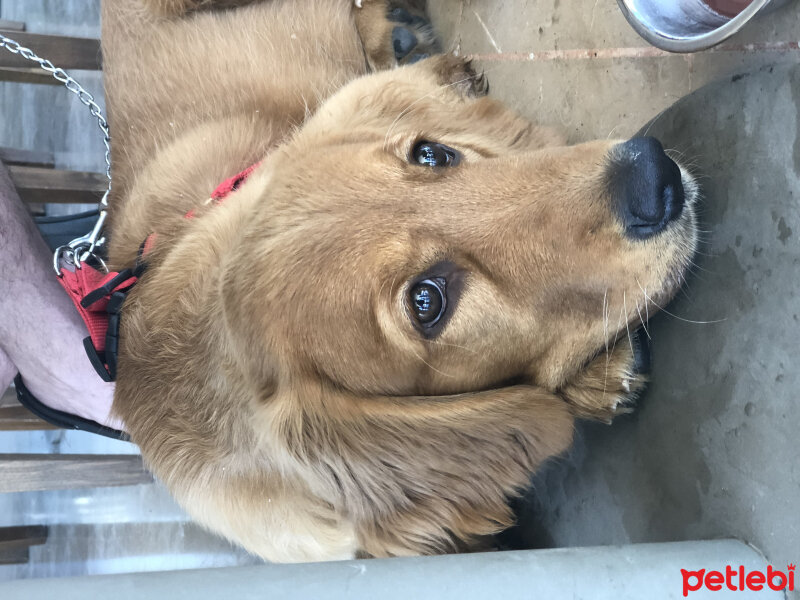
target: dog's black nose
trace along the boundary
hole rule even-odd
[[[657,234],[666,228],[669,223],[679,217],[684,206],[685,196],[680,169],[675,162],[668,157],[659,141],[651,137],[636,137],[620,145],[616,149],[612,177],[612,188],[626,232],[632,237],[644,239]]]
[[[418,44],[418,38],[410,29],[399,26],[395,26],[392,32],[392,42],[395,56],[397,60],[401,60],[407,56]]]

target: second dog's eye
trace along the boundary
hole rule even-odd
[[[439,143],[423,141],[417,144],[414,148],[412,154],[414,161],[420,165],[432,167],[449,167],[456,166],[460,160],[460,154],[454,149]]]
[[[431,327],[437,323],[445,313],[446,307],[445,280],[440,278],[434,279],[426,279],[414,285],[410,291],[410,301],[412,310],[416,318],[423,327]]]

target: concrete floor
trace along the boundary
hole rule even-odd
[[[549,465],[520,505],[521,526],[510,539],[521,546],[580,546],[736,536],[755,545],[780,569],[800,558],[800,462],[797,458],[800,421],[796,359],[800,306],[796,292],[800,260],[797,234],[800,230],[800,71],[775,68],[742,78],[733,75],[757,71],[765,65],[799,65],[800,52],[787,41],[800,37],[797,3],[762,18],[720,47],[687,57],[652,51],[629,27],[612,0],[566,4],[558,0],[432,2],[436,22],[454,50],[475,55],[489,77],[493,93],[529,117],[566,131],[571,142],[632,135],[659,113],[650,133],[684,154],[702,176],[705,197],[702,214],[706,240],[687,289],[669,308],[676,317],[661,315],[650,322],[654,360],[652,382],[636,413],[610,426],[581,425],[576,446],[568,456]],[[723,81],[668,109],[678,99],[715,80]]]
[[[546,530],[553,545],[563,546],[739,537],[759,548],[774,565],[784,568],[800,557],[800,468],[798,436],[800,429],[800,375],[796,360],[800,330],[800,297],[797,292],[800,257],[800,86],[800,64],[766,68],[707,86],[667,110],[650,128],[650,133],[695,158],[697,171],[705,173],[702,227],[709,232],[685,291],[669,307],[671,315],[662,314],[651,321],[653,364],[650,387],[637,412],[611,427],[588,427],[570,457],[541,475],[528,505],[530,523]]]
[[[689,93],[725,75],[753,69],[766,64],[798,62],[800,57],[796,42],[800,37],[800,21],[797,2],[753,22],[724,44],[710,51],[686,55],[669,54],[652,48],[634,32],[620,12],[614,0],[585,0],[568,2],[559,0],[429,0],[429,6],[446,48],[475,56],[488,74],[494,96],[503,100],[526,116],[564,131],[572,143],[601,138],[630,136],[655,115]]]
[[[654,382],[638,413],[609,427],[586,426],[573,452],[541,474],[523,506],[520,539],[526,545],[578,545],[739,535],[758,545],[776,565],[800,561],[800,473],[793,455],[800,418],[791,390],[797,389],[791,337],[797,330],[797,303],[791,283],[797,278],[797,182],[782,165],[792,154],[797,104],[787,104],[779,121],[760,107],[760,98],[797,92],[766,84],[747,87],[748,101],[741,100],[735,126],[714,146],[693,145],[691,132],[717,117],[708,104],[695,105],[692,118],[665,117],[664,136],[699,162],[708,179],[710,243],[700,265],[714,276],[701,275],[672,311],[691,320],[729,319],[720,325],[694,325],[673,319],[654,320]],[[492,93],[531,118],[564,130],[572,142],[609,137],[627,137],[674,102],[708,82],[773,63],[797,64],[800,52],[787,41],[800,39],[796,4],[764,17],[715,50],[684,57],[653,51],[629,27],[612,0],[572,2],[550,0],[430,0],[431,12],[447,47],[464,54],[475,54],[491,80]],[[0,496],[0,525],[59,523],[53,543],[35,555],[36,564],[26,568],[0,566],[0,578],[221,564],[245,564],[252,559],[215,539],[184,525],[181,512],[158,486]],[[81,108],[58,89],[0,83],[0,145],[54,151],[61,167],[100,170],[100,141]],[[98,34],[97,0],[0,0],[0,18],[28,21],[30,30],[89,36]],[[56,451],[134,452],[135,447],[88,439],[78,432],[0,434],[0,452]],[[712,181],[724,169],[737,169],[739,187],[722,190]],[[763,180],[748,159],[751,142],[758,145],[759,169],[775,166]],[[93,90],[101,89],[97,74],[80,74]],[[762,124],[772,124],[783,137],[760,135]],[[166,565],[158,557],[180,554],[185,558]],[[758,115],[757,124],[741,125],[741,116]],[[731,88],[732,108],[744,88]],[[91,541],[73,546],[64,541],[76,537]],[[728,161],[731,147],[739,151]]]

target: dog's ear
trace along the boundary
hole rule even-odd
[[[283,465],[299,472],[315,494],[351,519],[362,550],[374,557],[437,552],[452,549],[459,540],[468,543],[481,536],[493,534],[512,524],[513,516],[506,502],[528,484],[529,477],[544,460],[565,450],[572,441],[573,418],[564,400],[540,388],[523,385],[449,396],[377,397],[358,396],[317,380],[279,390],[258,410],[264,442],[282,446],[270,448],[273,456],[282,455],[290,464]]]

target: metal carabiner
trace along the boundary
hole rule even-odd
[[[94,251],[106,241],[101,235],[106,219],[111,182],[110,139],[108,123],[94,97],[63,69],[55,67],[50,61],[42,58],[28,48],[22,46],[12,39],[0,34],[0,47],[31,61],[50,74],[70,91],[78,97],[79,101],[89,109],[91,115],[96,118],[103,135],[105,150],[106,177],[108,181],[107,188],[98,205],[99,213],[98,219],[90,232],[56,249],[53,260],[53,265],[57,276],[61,277],[60,262],[62,257],[71,261],[77,269],[81,269],[81,263],[92,257],[101,264],[107,273],[108,270],[103,260]]]

